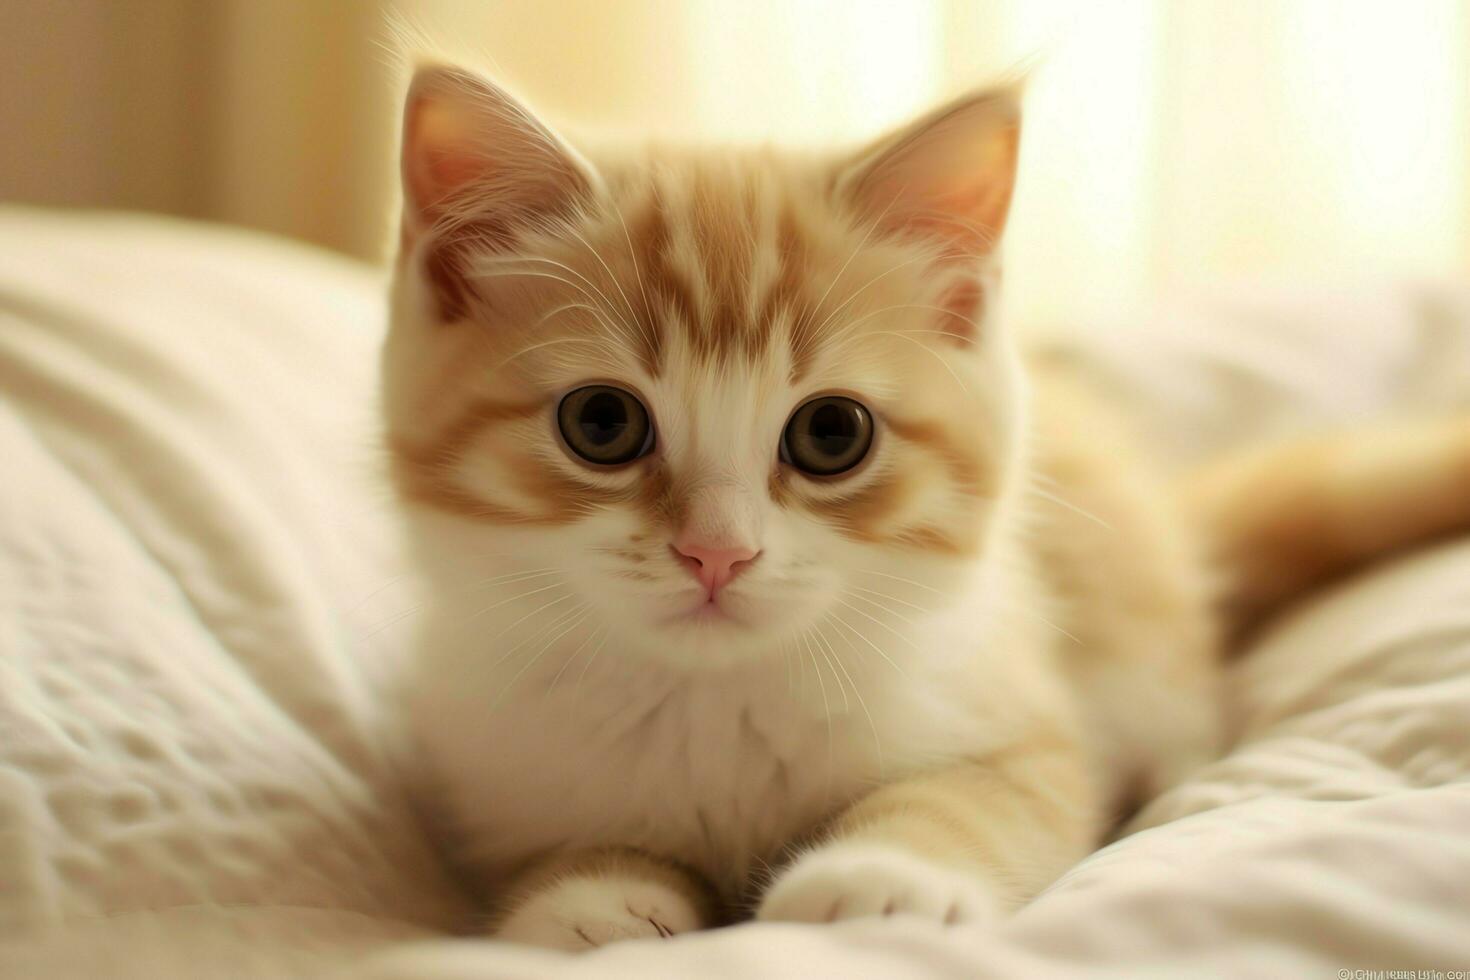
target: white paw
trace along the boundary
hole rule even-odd
[[[1000,903],[984,882],[973,875],[951,869],[895,847],[852,843],[838,843],[807,852],[779,877],[763,898],[756,917],[761,920],[821,923],[871,916],[918,915],[947,925],[989,920],[999,915]]]
[[[598,877],[570,877],[551,883],[533,893],[494,929],[495,938],[567,951],[586,950],[620,940],[642,938],[663,938],[700,928],[700,913],[688,898],[664,884],[638,878],[606,875]]]

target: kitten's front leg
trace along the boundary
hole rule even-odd
[[[1100,832],[1096,790],[1074,745],[1054,743],[1014,749],[993,757],[882,787],[839,816],[825,841],[800,855],[774,882],[762,900],[757,917],[762,920],[824,922],[860,917],[914,914],[951,924],[993,918],[1022,904],[1093,847]]]
[[[569,951],[585,950],[623,939],[667,937],[713,924],[714,902],[710,888],[686,868],[631,848],[607,848],[559,854],[544,860],[520,876],[510,889],[504,913],[491,923],[490,931],[494,938]]]

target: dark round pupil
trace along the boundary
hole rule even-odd
[[[821,454],[834,457],[842,455],[848,451],[858,436],[858,420],[855,412],[834,404],[827,404],[819,407],[811,414],[808,425],[808,434],[812,447]]]
[[[585,438],[593,445],[601,446],[613,442],[626,428],[629,422],[627,407],[623,399],[611,393],[603,392],[591,396],[582,407],[578,423]]]

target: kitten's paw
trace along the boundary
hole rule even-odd
[[[840,842],[808,852],[781,874],[763,898],[757,916],[759,920],[822,923],[870,916],[919,915],[947,925],[983,921],[997,917],[1001,907],[996,897],[981,879],[891,846]]]
[[[531,894],[494,929],[494,938],[567,951],[585,950],[624,939],[665,938],[701,927],[701,913],[687,896],[661,882],[626,876],[572,876],[551,882]]]

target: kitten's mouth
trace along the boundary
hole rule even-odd
[[[744,621],[731,613],[726,602],[717,596],[704,598],[699,602],[688,607],[666,621],[670,624],[698,623],[743,625]]]

